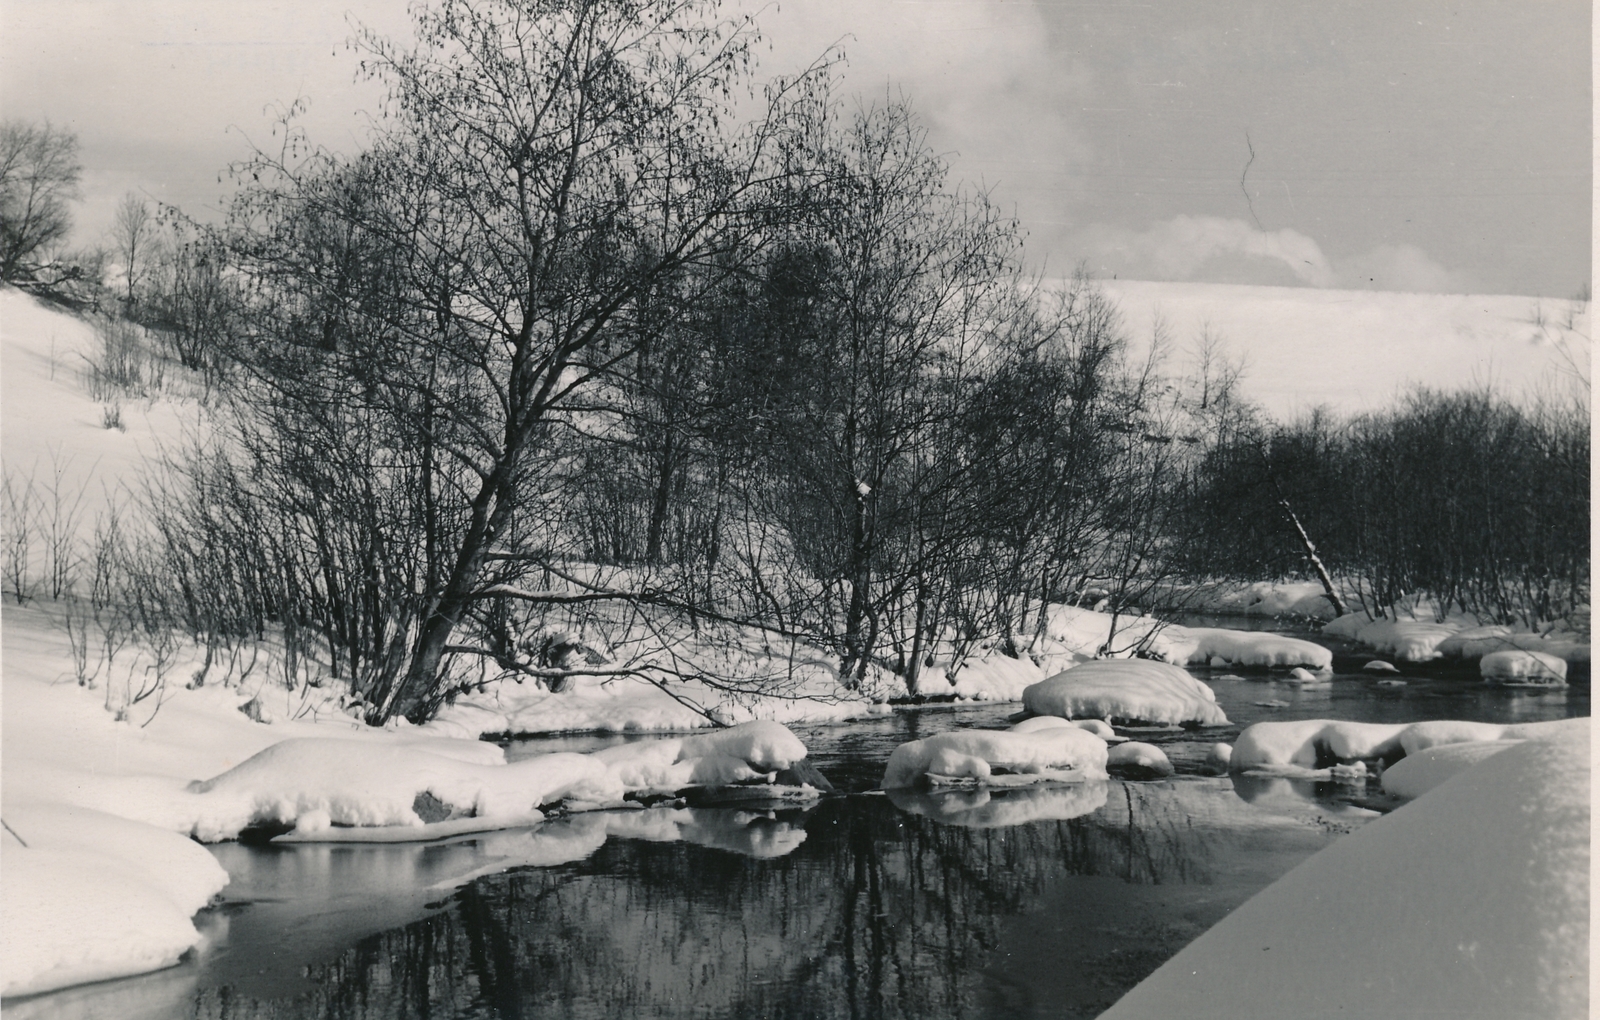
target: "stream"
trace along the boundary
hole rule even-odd
[[[846,724],[793,727],[821,771],[843,792],[803,810],[659,809],[570,814],[533,829],[499,831],[420,845],[217,845],[210,848],[233,877],[221,904],[196,918],[207,942],[180,965],[163,972],[7,1002],[8,1018],[157,1018],[1092,1017],[1236,906],[1332,840],[1375,817],[1358,789],[1338,784],[1199,775],[1207,749],[1256,720],[1324,717],[1375,722],[1455,719],[1517,723],[1590,714],[1588,680],[1560,690],[1490,688],[1457,666],[1406,671],[1405,686],[1382,685],[1359,670],[1368,655],[1337,648],[1335,683],[1317,690],[1197,668],[1234,724],[1210,730],[1123,731],[1163,747],[1180,775],[1160,782],[1109,782],[937,795],[874,792],[888,754],[901,742],[960,727],[1000,728],[1020,705],[992,703],[924,707]],[[597,748],[627,737],[577,735],[515,742],[507,756]]]

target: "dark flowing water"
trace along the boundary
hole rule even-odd
[[[539,826],[420,845],[213,846],[233,878],[222,905],[200,916],[208,945],[168,972],[6,1003],[7,1017],[203,1018],[874,1017],[1092,1017],[1229,911],[1328,842],[1370,818],[1348,786],[1241,777],[1218,779],[1194,775],[1210,744],[1259,719],[1326,717],[1384,722],[1445,718],[1519,722],[1589,714],[1588,686],[1529,692],[1486,687],[1460,671],[1433,669],[1409,674],[1401,688],[1348,672],[1320,691],[1200,669],[1235,725],[1213,730],[1138,733],[1164,746],[1182,774],[1174,780],[927,795],[856,792],[824,800],[808,810],[660,809],[575,815]],[[819,768],[844,791],[870,791],[894,745],[947,728],[1000,727],[1019,706],[997,704],[909,711],[841,726],[795,727]],[[594,748],[623,738],[578,736],[514,744],[511,755]],[[1357,669],[1365,657],[1340,656],[1339,669]]]

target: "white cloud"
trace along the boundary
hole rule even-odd
[[[1351,289],[1371,289],[1425,293],[1465,293],[1471,290],[1470,282],[1463,274],[1446,269],[1413,244],[1379,245],[1364,254],[1339,261],[1340,284]]]
[[[1271,283],[1282,282],[1285,269],[1300,284],[1321,287],[1335,286],[1336,274],[1316,241],[1294,230],[1261,231],[1243,220],[1208,216],[1180,215],[1140,232],[1102,226],[1088,228],[1080,239],[1087,245],[1084,254],[1094,268],[1111,268],[1117,275],[1173,281],[1213,279],[1217,261],[1228,262],[1231,276],[1239,276],[1241,262],[1245,276],[1254,268],[1260,278],[1251,282]]]
[[[1362,254],[1330,260],[1315,239],[1292,229],[1264,231],[1243,220],[1209,216],[1179,215],[1140,232],[1101,224],[1084,229],[1072,240],[1077,252],[1098,275],[1150,280],[1302,285],[1316,287],[1462,294],[1470,288],[1466,276],[1447,269],[1414,245],[1380,245]]]

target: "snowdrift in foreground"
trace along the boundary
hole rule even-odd
[[[1098,660],[1080,665],[1025,689],[1023,700],[1025,707],[1036,715],[1051,715],[1066,718],[1097,718],[1121,723],[1226,725],[1228,721],[1210,688],[1174,665],[1147,660]]]
[[[1230,768],[1234,771],[1281,767],[1313,768],[1322,761],[1406,757],[1434,747],[1457,743],[1545,738],[1587,724],[1586,718],[1506,725],[1448,720],[1438,720],[1407,724],[1366,723],[1324,719],[1259,722],[1245,728],[1231,751]]]
[[[1410,754],[1383,772],[1382,783],[1385,793],[1402,800],[1414,799],[1485,759],[1520,743],[1516,740],[1484,740],[1439,745]]]
[[[1123,997],[1102,1020],[1177,1016],[1200,1017],[1446,1017],[1491,1020],[1579,1020],[1588,1014],[1589,792],[1589,724],[1584,718],[1489,756],[1410,803],[1329,845],[1219,922]]]
[[[189,919],[228,883],[227,873],[205,849],[178,834],[91,810],[60,805],[7,803],[4,866],[0,876],[0,901],[4,906],[4,924],[0,934],[0,995],[8,997],[145,972],[172,965],[200,936]]]

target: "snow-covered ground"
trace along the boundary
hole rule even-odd
[[[122,721],[106,710],[101,695],[76,683],[64,633],[51,626],[44,608],[7,606],[2,630],[4,771],[0,775],[0,812],[6,822],[0,936],[0,994],[12,996],[169,966],[201,938],[189,918],[228,882],[225,872],[189,836],[208,841],[231,838],[248,826],[291,826],[294,840],[413,840],[538,823],[541,807],[560,800],[569,806],[617,804],[627,792],[770,781],[805,758],[805,747],[780,723],[754,722],[688,737],[627,744],[590,755],[556,753],[507,764],[499,746],[418,726],[375,730],[341,713],[333,700],[307,706],[303,716],[265,724],[245,716],[242,705],[263,695],[293,703],[289,692],[209,685],[193,690],[174,684],[160,703],[136,703]]]
[[[1258,894],[1173,957],[1102,1016],[1107,1020],[1159,1017],[1446,1017],[1491,1020],[1580,1020],[1588,1015],[1590,725],[1586,718],[1550,727],[1536,736],[1476,748],[1417,785],[1420,797],[1337,841]]]

